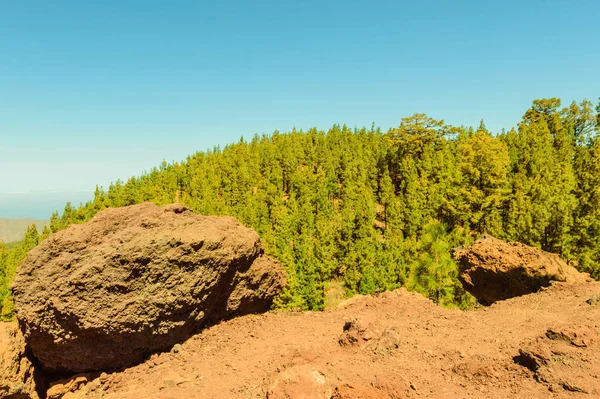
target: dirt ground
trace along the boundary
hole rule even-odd
[[[555,398],[600,397],[600,343],[597,337],[600,326],[600,283],[556,283],[542,291],[465,312],[440,308],[421,296],[402,289],[372,297],[356,296],[325,312],[283,313],[244,316],[210,327],[167,353],[156,354],[142,364],[113,373],[74,377],[51,387],[48,397],[121,399],[130,398],[337,398]]]

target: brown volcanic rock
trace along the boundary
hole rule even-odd
[[[547,386],[551,392],[577,392],[597,396],[600,392],[600,382],[598,378],[598,370],[600,363],[597,355],[599,347],[595,329],[588,326],[568,326],[558,329],[548,329],[545,334],[525,343],[519,350],[519,356],[515,357],[515,362],[531,370],[538,382]]]
[[[211,217],[196,215],[182,205],[171,205],[159,208],[152,203],[102,211],[86,224],[72,226],[51,236],[28,254],[20,266],[12,286],[18,322],[26,340],[44,368],[54,372],[76,372],[120,368],[143,360],[150,353],[166,350],[189,337],[207,322],[242,314],[269,310],[274,297],[284,285],[283,271],[279,263],[266,257],[258,234],[231,217]]]
[[[536,292],[542,287],[549,286],[552,281],[567,282],[585,282],[590,276],[579,272],[564,262],[558,255],[550,253],[519,243],[509,243],[486,235],[467,248],[455,250],[454,256],[459,265],[459,278],[466,290],[476,297],[481,304],[489,305],[497,301]]]
[[[38,384],[43,388],[43,382],[33,365],[26,355],[26,344],[16,324],[12,323],[0,323],[0,398],[27,399],[38,399],[39,397],[37,392]]]

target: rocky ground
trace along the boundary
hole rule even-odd
[[[72,389],[64,398],[323,398],[571,398],[600,397],[600,342],[597,337],[600,326],[600,283],[557,283],[537,293],[498,302],[491,306],[465,312],[440,308],[421,296],[401,290],[372,297],[354,297],[332,310],[320,313],[275,313],[245,316],[213,326],[166,353],[155,355],[140,365],[116,372],[75,377],[54,386],[49,391],[50,397],[59,397]]]
[[[265,312],[286,282],[280,263],[266,256],[258,234],[231,218],[197,216],[180,204],[160,207],[144,204],[102,211],[88,223],[70,227],[49,237],[26,256],[12,285],[18,324],[0,324],[0,398],[22,399],[251,398],[283,399],[456,398],[543,398],[600,397],[600,285],[556,256],[537,249],[484,236],[469,247],[455,250],[462,284],[483,306],[466,312],[441,308],[420,295],[402,289],[373,296],[355,296],[322,313]]]

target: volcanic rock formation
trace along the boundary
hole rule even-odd
[[[32,363],[26,355],[26,347],[25,342],[20,332],[15,324],[11,323],[0,323],[0,398],[27,399],[38,399],[37,386],[43,388],[43,383],[40,379]]]
[[[497,301],[536,292],[542,287],[549,286],[552,281],[569,282],[585,282],[590,276],[579,272],[574,268],[565,263],[558,255],[550,253],[519,243],[509,243],[486,235],[467,248],[458,249],[454,251],[454,256],[459,265],[459,278],[466,290],[476,297],[479,302],[485,305],[489,305]]]
[[[211,217],[196,215],[182,205],[171,205],[159,208],[152,203],[102,211],[86,224],[74,225],[51,236],[30,252],[20,266],[12,286],[17,318],[25,339],[44,369],[54,372],[80,372],[93,370],[116,369],[144,360],[151,353],[170,349],[175,344],[184,341],[208,322],[243,314],[269,310],[274,297],[284,285],[283,271],[279,263],[266,257],[258,234],[231,217]]]

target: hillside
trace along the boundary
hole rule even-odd
[[[537,248],[484,235],[468,246],[454,249],[448,261],[443,253],[428,265],[434,278],[442,279],[441,271],[448,265],[457,265],[458,281],[480,304],[466,311],[443,308],[438,297],[430,299],[403,287],[374,295],[357,295],[342,301],[327,290],[328,307],[322,312],[293,312],[272,309],[284,291],[285,281],[282,263],[265,255],[264,244],[257,233],[230,217],[201,216],[180,203],[161,206],[147,203],[103,210],[86,223],[73,225],[48,237],[28,252],[10,285],[18,324],[0,324],[0,396],[40,399],[113,398],[211,398],[218,397],[284,399],[295,398],[335,399],[472,397],[519,398],[597,396],[600,391],[600,307],[600,284],[566,263],[559,256]],[[36,230],[30,228],[21,248],[31,245]]]
[[[421,296],[402,289],[374,296],[352,298],[334,309],[316,313],[274,313],[241,317],[212,327],[166,353],[154,355],[144,363],[118,372],[77,376],[56,385],[49,392],[57,398],[70,391],[68,398],[136,399],[141,398],[261,398],[276,399],[305,397],[334,399],[477,398],[592,398],[599,390],[600,355],[598,335],[600,307],[585,301],[600,295],[600,283],[569,284],[559,283],[540,292],[500,302],[490,307],[465,312],[440,308]],[[353,328],[344,333],[344,328],[349,322]]]
[[[600,283],[575,270],[556,255],[536,249],[486,236],[453,254],[460,264],[461,280],[483,305],[466,311],[442,308],[427,298],[403,288],[374,295],[357,295],[318,312],[263,311],[267,308],[255,304],[272,300],[281,287],[281,264],[265,258],[257,235],[230,218],[198,216],[179,204],[159,208],[151,203],[102,211],[91,221],[56,233],[29,252],[13,283],[18,324],[0,322],[0,396],[36,399],[238,398],[387,399],[446,398],[574,398],[597,397],[600,391]]]
[[[38,230],[42,231],[43,227],[49,222],[45,220],[29,219],[16,219],[0,218],[0,241],[5,243],[9,243],[18,241],[22,239],[27,229],[30,225],[35,224]]]
[[[474,303],[457,279],[457,268],[449,253],[450,249],[468,244],[483,232],[504,240],[521,242],[560,255],[563,259],[597,279],[600,275],[600,168],[600,108],[585,100],[563,106],[559,98],[535,100],[515,129],[493,133],[482,123],[476,128],[452,126],[419,113],[402,119],[399,126],[384,133],[375,127],[359,129],[336,125],[326,131],[314,129],[259,136],[189,156],[185,161],[170,164],[163,162],[159,167],[125,182],[118,180],[106,189],[97,187],[93,200],[77,208],[69,204],[50,218],[49,229],[40,235],[32,230],[23,246],[3,257],[0,248],[0,274],[6,275],[0,285],[0,298],[4,303],[0,317],[10,318],[12,314],[8,285],[24,253],[50,234],[75,223],[83,223],[105,208],[152,202],[162,205],[179,201],[198,214],[236,217],[245,225],[256,230],[264,241],[267,254],[283,263],[289,283],[276,302],[277,308],[313,310],[324,309],[326,294],[332,281],[343,281],[345,295],[374,293],[404,287],[420,293],[444,306],[467,308]]]

